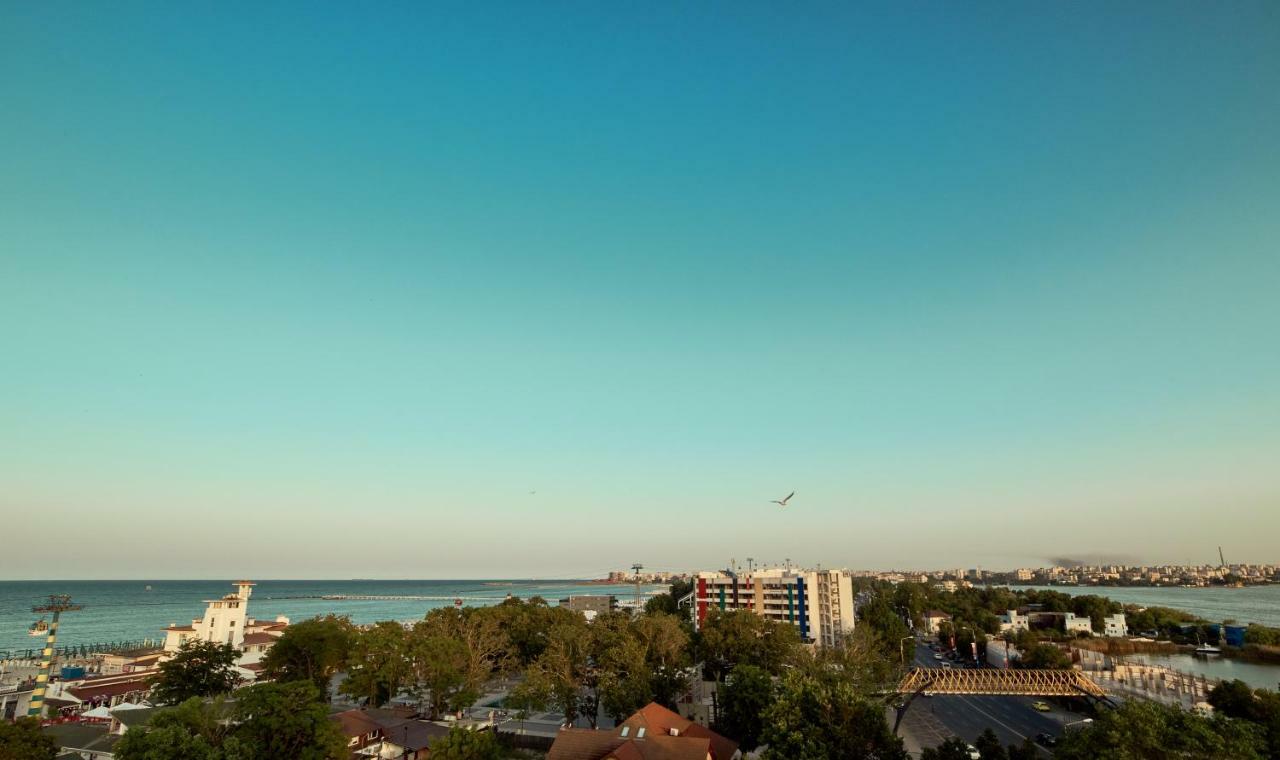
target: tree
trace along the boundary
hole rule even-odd
[[[1008,760],[1008,754],[996,735],[992,729],[988,727],[978,736],[974,743],[974,747],[979,751],[982,760]]]
[[[200,641],[184,644],[173,658],[159,664],[159,672],[153,682],[151,699],[158,704],[178,704],[194,697],[199,698],[228,693],[238,685],[241,679],[235,670],[235,663],[241,652],[228,644]]]
[[[1021,744],[1012,744],[1008,746],[1008,760],[1040,760],[1041,757],[1039,749],[1032,739],[1026,737]]]
[[[888,647],[873,629],[857,628],[837,645],[818,648],[811,652],[805,651],[797,656],[797,665],[806,669],[816,678],[840,680],[850,685],[858,695],[869,696],[883,693],[900,679],[899,654]]]
[[[250,751],[250,758],[289,758],[297,760],[340,760],[348,756],[346,742],[337,723],[329,718],[328,710],[314,684],[306,680],[288,683],[267,683],[248,687],[236,693],[234,738]]]
[[[850,685],[834,680],[823,681],[799,672],[784,676],[776,701],[765,713],[761,741],[767,746],[763,760],[812,760],[818,758],[840,758],[848,760],[906,760],[908,756],[900,739],[890,731],[882,705],[859,696]]]
[[[158,711],[153,715],[145,729],[128,731],[113,750],[117,760],[226,760],[249,756],[248,748],[242,746],[238,739],[228,739],[232,709],[223,701],[208,702],[198,697],[193,697],[174,707]]]
[[[1210,717],[1153,702],[1135,700],[1126,702],[1115,710],[1105,711],[1084,728],[1067,732],[1054,750],[1057,760],[1090,760],[1101,757],[1123,760],[1174,757],[1190,760],[1215,760],[1219,758],[1238,760],[1262,760],[1267,754],[1258,726],[1217,714]]]
[[[279,682],[309,681],[315,685],[323,698],[328,701],[330,680],[346,663],[355,634],[354,627],[347,618],[333,615],[299,622],[286,628],[284,633],[267,652],[263,664],[266,675]]]
[[[780,675],[783,665],[792,661],[800,650],[800,638],[796,626],[784,622],[774,621],[746,609],[735,610],[726,612],[713,608],[702,623],[700,646],[706,668],[720,681],[732,668],[740,664],[754,665],[774,675]]]
[[[1019,662],[1020,667],[1028,669],[1070,669],[1072,665],[1070,656],[1059,647],[1049,643],[1036,643],[1023,651],[1022,657]]]
[[[474,608],[441,608],[431,611],[415,629],[422,635],[436,635],[458,639],[464,646],[466,653],[466,682],[468,688],[479,692],[494,673],[504,670],[512,656],[512,643],[503,626],[503,618],[498,608]]]
[[[758,746],[763,728],[763,715],[775,702],[775,689],[772,677],[760,668],[750,665],[740,665],[731,671],[718,691],[718,710],[716,731],[739,741],[744,749],[752,749]]]
[[[1266,739],[1271,757],[1280,757],[1280,696],[1277,692],[1263,689],[1254,690],[1247,684],[1237,679],[1229,682],[1222,682],[1209,692],[1208,701],[1218,712],[1225,716],[1251,722],[1261,729]]]
[[[958,737],[950,737],[936,747],[923,749],[919,760],[970,760],[970,756],[967,743]]]
[[[549,644],[526,674],[526,680],[531,680],[530,692],[544,695],[548,705],[561,712],[566,725],[572,725],[579,715],[585,715],[594,727],[597,717],[599,699],[594,687],[590,657],[592,650],[592,633],[582,618],[580,622],[556,625],[551,631]]]
[[[421,623],[416,624],[409,637],[408,662],[410,687],[420,704],[425,704],[430,717],[439,718],[446,710],[462,708],[474,701],[479,695],[478,689],[469,687],[468,672],[468,653],[466,645],[460,640],[434,632],[431,626]]]
[[[347,676],[340,688],[343,693],[362,699],[368,706],[379,707],[396,695],[409,676],[408,645],[408,633],[401,624],[393,621],[383,621],[355,634],[349,650],[347,663],[348,669]]]
[[[9,760],[54,760],[58,753],[59,747],[53,737],[42,732],[38,718],[21,717],[13,723],[0,719],[0,757]]]
[[[500,760],[503,755],[503,749],[492,733],[488,731],[474,731],[456,727],[430,747],[430,756],[432,760]]]

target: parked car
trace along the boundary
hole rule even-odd
[[[1032,703],[1033,709],[1040,712],[1048,712],[1051,710],[1051,706],[1047,702],[1041,701],[1036,701]]]
[[[1054,735],[1046,733],[1041,733],[1034,737],[1035,742],[1045,747],[1052,747],[1057,745],[1057,739]]]

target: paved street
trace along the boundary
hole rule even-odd
[[[1064,724],[1081,719],[1080,715],[1063,710],[1055,703],[1047,699],[1054,709],[1047,713],[1038,712],[1031,706],[1038,698],[1010,696],[942,696],[926,697],[922,695],[914,700],[903,722],[900,733],[913,753],[926,746],[934,746],[950,736],[958,736],[971,743],[989,726],[1005,744],[1020,743],[1027,737],[1033,737],[1040,733],[1061,734]],[[926,644],[920,643],[915,648],[914,665],[921,667],[942,667]]]

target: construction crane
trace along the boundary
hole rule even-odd
[[[82,605],[72,603],[70,595],[50,595],[47,603],[32,607],[33,614],[52,613],[52,617],[47,626],[47,638],[45,647],[42,652],[41,663],[34,690],[29,700],[28,717],[41,717],[44,699],[50,675],[61,613],[83,609]],[[39,622],[33,628],[38,628]]]

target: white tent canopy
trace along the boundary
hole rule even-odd
[[[82,718],[101,719],[111,719],[112,716],[109,710],[104,706],[98,706],[82,714]]]
[[[112,712],[119,711],[139,709],[143,709],[145,706],[140,704],[129,702],[123,702],[111,708]]]

